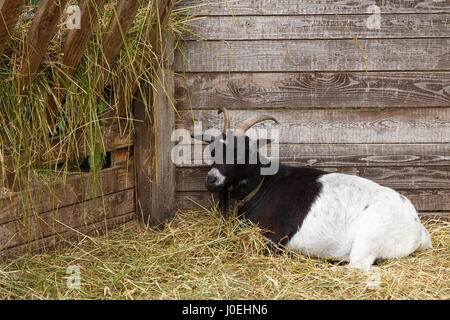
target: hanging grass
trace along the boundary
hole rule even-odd
[[[142,2],[143,6],[139,10],[120,53],[113,66],[109,66],[104,62],[103,41],[104,34],[112,17],[116,14],[115,10],[117,1],[108,1],[91,36],[89,44],[73,77],[68,75],[62,62],[62,49],[67,33],[64,14],[34,79],[27,91],[19,92],[18,87],[20,60],[26,35],[37,10],[38,1],[26,1],[25,9],[21,15],[6,49],[0,60],[0,183],[8,176],[10,185],[8,189],[0,184],[0,196],[5,197],[12,191],[21,191],[46,185],[51,185],[57,181],[86,170],[92,173],[92,183],[101,195],[101,186],[98,179],[100,171],[105,165],[106,152],[102,127],[116,115],[117,103],[121,97],[131,102],[132,96],[132,83],[137,81],[139,85],[137,90],[147,86],[153,86],[159,79],[153,76],[163,64],[162,53],[162,35],[166,34],[174,38],[177,45],[180,35],[188,31],[185,24],[193,18],[183,12],[173,11],[163,29],[156,15],[157,1]],[[64,88],[65,98],[57,103],[56,117],[54,123],[48,123],[46,100],[55,94],[55,88]],[[133,125],[130,107],[122,117],[121,132],[126,132],[131,139]],[[144,61],[145,68],[136,68],[137,61]],[[156,38],[153,47],[150,42],[152,36]],[[78,1],[72,0],[67,5],[78,4]]]
[[[433,249],[422,252],[416,252],[407,257],[385,261],[368,274],[320,259],[311,258],[291,252],[279,254],[267,254],[261,230],[248,222],[234,218],[227,220],[214,208],[178,212],[175,219],[169,222],[161,230],[147,229],[138,222],[131,222],[99,238],[86,238],[79,243],[61,247],[54,253],[19,258],[0,263],[0,299],[450,299],[450,223],[433,220],[424,221],[433,240]],[[67,269],[70,265],[80,267],[81,285],[79,290],[67,288]]]

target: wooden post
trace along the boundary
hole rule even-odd
[[[134,151],[136,182],[136,211],[139,218],[147,225],[158,226],[174,216],[175,212],[175,167],[171,159],[171,151],[174,144],[171,140],[172,133],[175,128],[175,113],[169,97],[173,97],[174,89],[174,79],[172,66],[173,62],[172,51],[167,57],[168,62],[159,70],[152,92],[147,86],[143,97],[140,93],[134,103],[135,137]],[[173,43],[166,38],[166,52],[172,50]],[[145,100],[151,111],[146,113]]]

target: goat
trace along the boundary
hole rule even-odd
[[[279,122],[270,116],[256,116],[241,123],[233,132],[229,130],[230,122],[228,112],[225,108],[220,108],[219,113],[223,111],[225,118],[224,132],[218,136],[202,135],[193,137],[209,144],[214,161],[206,179],[206,187],[211,192],[219,192],[222,209],[227,213],[228,207],[225,194],[231,186],[233,195],[238,201],[234,211],[266,230],[265,236],[274,243],[312,257],[342,260],[348,262],[350,267],[367,271],[376,261],[407,256],[417,250],[425,250],[432,247],[430,235],[419,219],[415,208],[407,198],[392,189],[380,185],[370,180],[356,176],[338,173],[331,173],[310,167],[296,167],[279,164],[279,171],[272,175],[262,175],[260,170],[272,160],[263,157],[258,151],[260,145],[271,141],[252,140],[244,133],[251,127],[260,122],[269,120]],[[237,147],[239,138],[245,147],[245,153],[238,152]],[[225,163],[226,155],[233,152],[233,163]],[[249,158],[256,155],[257,163],[250,163]],[[219,159],[216,151],[222,151]]]

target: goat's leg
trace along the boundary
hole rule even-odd
[[[224,217],[228,217],[229,213],[229,202],[228,191],[224,190],[226,191],[219,192],[219,207]]]

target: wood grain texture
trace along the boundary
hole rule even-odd
[[[328,172],[335,172],[359,176],[376,182],[384,186],[396,189],[450,189],[450,166],[444,167],[330,167],[320,168]],[[176,191],[206,191],[205,184],[205,180],[210,167],[204,167],[200,168],[182,168],[177,169]],[[288,163],[292,165],[298,165],[295,163]]]
[[[141,0],[120,0],[111,19],[107,30],[104,35],[103,42],[103,50],[104,60],[110,69],[114,61],[118,55],[134,19],[141,4]]]
[[[445,221],[449,222],[450,220],[450,212],[441,211],[437,211],[435,212],[432,211],[428,212],[420,212],[419,215],[422,219],[431,219]]]
[[[16,24],[21,12],[24,5],[23,1],[0,0],[0,57],[1,57],[13,30]]]
[[[410,199],[410,200],[418,211],[450,211],[450,189],[436,189],[416,190],[410,189],[408,190],[396,190],[399,192]],[[210,207],[213,203],[217,203],[217,196],[208,192],[194,191],[187,192],[176,192],[176,207],[179,209],[199,209],[202,207]],[[215,202],[211,201],[214,197]]]
[[[149,118],[146,109],[146,103],[137,100],[134,106],[135,132],[135,144],[136,192],[137,214],[147,225],[158,226],[174,216],[175,212],[173,199],[175,194],[175,167],[171,160],[171,151],[173,144],[171,137],[175,124],[175,112],[167,95],[173,96],[174,85],[173,73],[169,65],[158,72],[158,78],[152,92],[143,97],[151,107]]]
[[[177,108],[183,109],[198,108],[217,108],[221,107],[236,108],[315,107],[313,108],[330,107],[428,107],[434,106],[445,107],[450,106],[450,72],[371,72],[367,74],[363,72],[337,73],[315,72],[317,73],[234,73],[230,74],[216,73],[206,73],[178,75],[175,80],[175,96],[177,103]]]
[[[82,203],[69,206],[37,215],[33,214],[5,224],[0,225],[0,250],[10,247],[47,237],[51,235],[79,228],[83,226],[87,226],[101,221],[110,218],[134,211],[134,189],[129,189],[120,192],[86,201]]]
[[[373,110],[363,109],[354,109],[306,110],[302,109],[286,110],[281,109],[269,110],[230,110],[230,116],[232,128],[242,121],[252,116],[266,114],[274,117],[279,121],[280,125],[275,125],[270,121],[258,124],[251,129],[278,130],[280,143],[385,143],[450,143],[450,108],[411,108],[409,109]],[[196,110],[192,112],[187,110],[179,112],[181,119],[177,119],[176,128],[184,128],[193,133],[193,116],[195,121],[201,121],[203,131],[211,128],[222,129],[224,116],[217,114],[217,110]]]
[[[261,152],[266,151],[268,156],[279,159],[280,162],[301,166],[328,167],[357,167],[364,166],[383,167],[406,166],[412,167],[423,166],[450,166],[450,143],[438,144],[429,143],[431,144],[273,144],[265,150],[261,148]],[[186,144],[181,141],[177,148],[189,148],[185,150],[191,154],[190,161],[175,163],[177,167],[194,167],[207,166],[212,159],[210,155],[206,150],[207,144],[202,144],[201,155],[196,156],[195,152],[194,145]],[[271,154],[271,148],[278,149],[278,154]]]
[[[69,85],[70,79],[75,72],[82,58],[87,47],[92,33],[97,24],[99,16],[102,12],[106,0],[87,0],[82,3],[80,10],[81,14],[80,29],[73,29],[69,30],[62,49],[63,59],[63,68],[56,78],[57,80],[62,82],[62,84],[53,89],[53,93],[46,96],[47,114],[47,121],[50,127],[54,129],[54,119],[56,118],[58,110],[57,105],[64,99],[65,93],[64,89]]]
[[[88,236],[99,236],[111,230],[132,220],[135,216],[135,212],[131,212],[119,216],[106,219],[102,221],[85,226],[78,227],[76,231],[70,230],[62,232],[34,241],[16,246],[0,251],[0,258],[10,257],[11,258],[29,253],[35,254],[36,253],[46,252],[54,248],[59,245],[63,245],[69,242],[80,241],[84,239]]]
[[[32,82],[44,55],[51,40],[56,31],[57,26],[60,20],[61,15],[68,0],[42,0],[41,2],[24,41],[24,51],[21,58],[21,63],[19,71],[20,76],[20,89],[23,90]]]
[[[102,12],[106,0],[91,0],[82,2],[81,13],[80,29],[73,29],[68,32],[63,48],[63,64],[67,69],[65,74],[73,75],[86,49],[92,33],[97,24],[99,16]]]
[[[367,13],[367,8],[372,5],[378,5],[382,14],[389,13],[446,13],[450,12],[450,4],[446,1],[424,0],[399,0],[391,1],[369,0],[360,1],[348,0],[317,0],[313,1],[307,0],[227,0],[184,0],[177,5],[176,10],[183,12],[187,11],[191,14],[218,15],[291,15],[318,14],[363,14]]]
[[[77,145],[76,154],[68,154],[61,146],[61,137],[56,137],[50,140],[51,145],[50,149],[42,150],[40,159],[36,159],[34,166],[45,166],[52,165],[66,161],[67,159],[72,160],[75,158],[84,158],[90,156],[91,153],[88,145],[81,134],[75,134],[75,137]],[[133,145],[133,138],[128,131],[126,132],[121,132],[120,126],[116,123],[104,127],[102,135],[104,140],[102,142],[105,152],[126,148],[131,145]],[[12,163],[10,158],[6,153],[4,161],[7,167],[12,168]]]
[[[30,211],[38,213],[43,213],[80,203],[96,198],[102,194],[107,195],[119,192],[134,187],[134,170],[131,164],[125,163],[119,166],[103,170],[100,175],[97,190],[93,189],[92,174],[83,174],[68,178],[65,182],[61,181],[49,186],[43,185],[38,188],[29,190],[24,193],[16,193],[11,195],[11,198],[0,198],[0,225],[19,219],[23,218],[26,213]]]
[[[352,40],[266,40],[244,41],[207,41],[203,42],[191,41],[183,41],[183,57],[178,54],[174,64],[175,71],[182,72],[289,72],[300,71],[304,72],[315,71],[366,71],[389,71],[450,70],[450,38],[436,38],[434,39],[383,39],[359,40],[359,44]],[[359,48],[365,52],[366,62]]]
[[[204,40],[259,40],[290,39],[294,40],[307,39],[353,39],[346,27],[348,27],[358,39],[379,38],[411,38],[434,37],[447,37],[450,33],[450,14],[382,14],[381,19],[381,29],[367,28],[367,21],[370,15],[349,15],[338,17],[334,15],[277,16],[207,16],[194,19],[187,24],[193,32]],[[183,40],[196,40],[191,34],[183,36]]]

